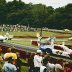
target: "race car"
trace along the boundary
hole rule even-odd
[[[63,45],[59,45],[55,44],[57,45],[44,45],[40,46],[40,50],[42,50],[42,52],[46,52],[47,53],[59,55],[70,57],[72,57],[72,50],[67,47],[68,46]]]
[[[8,40],[8,37],[6,37],[2,35],[0,35],[0,42],[5,42],[3,41]]]

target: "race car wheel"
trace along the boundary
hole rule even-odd
[[[44,51],[47,53],[52,54],[52,50],[49,48],[48,48]]]

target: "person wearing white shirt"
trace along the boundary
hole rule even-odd
[[[42,54],[41,50],[37,50],[37,53],[34,57],[34,64],[35,70],[36,72],[40,72],[40,67],[42,66],[42,62],[41,64],[43,57],[42,59],[41,52]]]
[[[54,72],[55,70],[54,71],[55,65],[51,63],[47,63],[49,64],[50,72]]]
[[[3,72],[16,72],[17,70],[16,66],[13,64],[13,60],[15,60],[11,57],[9,57],[8,60],[8,62],[5,62],[4,66],[3,64]]]
[[[50,70],[51,72],[55,72],[55,65],[57,60],[54,58],[50,58],[50,63],[49,64]]]
[[[42,66],[40,68],[40,72],[48,72],[47,67],[48,61],[47,57],[48,59],[48,56],[45,56],[42,61]]]
[[[40,72],[46,72],[47,70],[45,66],[41,66],[40,68]]]
[[[43,37],[39,36],[37,41],[39,48],[41,44],[41,40],[42,38]]]
[[[62,59],[60,59],[60,61],[59,59],[55,65],[55,72],[63,72],[64,70],[65,62],[64,64]]]

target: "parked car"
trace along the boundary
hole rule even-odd
[[[44,45],[43,47],[43,44],[40,48],[41,51],[42,49],[42,52],[46,52],[52,54],[62,55],[63,56],[72,57],[72,50],[67,47],[68,46],[63,45],[59,45],[55,44],[57,45]]]

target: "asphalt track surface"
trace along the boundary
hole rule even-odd
[[[2,42],[4,43],[0,42],[0,45],[8,47],[15,47],[15,49],[16,49],[28,52],[34,52],[34,53],[40,48],[35,48],[30,46],[26,46],[17,44],[4,42]],[[72,58],[67,57],[58,55],[50,54],[50,56],[58,59],[63,59],[67,61],[72,61]]]
[[[30,46],[26,46],[18,44],[11,43],[3,42],[4,43],[0,43],[0,45],[2,45],[8,47],[15,47],[16,49],[28,52],[35,52],[39,49],[37,48],[35,48]]]

